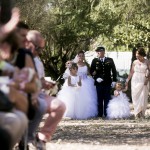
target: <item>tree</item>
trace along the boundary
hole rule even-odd
[[[47,42],[46,47],[41,57],[45,66],[47,75],[51,77],[56,80],[65,70],[65,62],[70,59],[74,58],[78,51],[83,50],[87,51],[91,49],[91,44],[97,42],[97,46],[98,44],[105,45],[109,49],[115,50],[116,49],[122,49],[127,50],[133,47],[138,43],[142,43],[143,47],[149,44],[150,38],[150,34],[149,29],[150,21],[149,17],[150,9],[149,0],[126,0],[122,1],[118,0],[72,0],[37,0],[39,1],[31,0],[17,0],[17,5],[20,7],[22,15],[22,19],[30,25],[31,29],[37,29],[41,31],[45,37]]]
[[[114,32],[110,37],[109,36],[107,41],[105,38],[105,43],[107,43],[107,45],[111,45],[111,49],[118,48],[129,50],[129,48],[133,48],[134,47],[139,43],[144,46],[147,47],[149,42],[150,42],[150,25],[149,27],[150,21],[149,15],[150,11],[150,8],[149,1],[145,0],[140,1],[140,0],[135,1],[133,0],[130,1],[128,0],[123,1],[113,0],[112,7],[112,9],[120,14],[121,18],[120,17],[120,22],[118,22],[118,25],[114,28]]]

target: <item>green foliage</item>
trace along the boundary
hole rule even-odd
[[[45,66],[47,75],[52,77],[53,79],[57,79],[59,75],[63,73],[65,69],[65,62],[70,59],[74,58],[78,51],[83,50],[87,51],[91,49],[91,45],[97,41],[96,45],[100,44],[105,45],[107,49],[114,50],[126,49],[127,50],[132,47],[138,43],[142,43],[146,47],[150,40],[150,21],[149,17],[150,9],[149,0],[126,0],[122,1],[118,0],[56,0],[16,0],[19,7],[20,7],[22,15],[22,20],[26,21],[32,29],[36,29],[41,31],[45,37],[47,42],[46,47],[41,56]]]
[[[120,22],[114,27],[114,31],[112,35],[106,40],[105,38],[105,43],[109,43],[107,45],[111,44],[110,47],[112,49],[117,48],[127,50],[134,47],[137,43],[142,43],[140,44],[147,48],[149,41],[150,43],[150,20],[149,16],[150,12],[150,8],[149,1],[145,0],[133,0],[129,1],[129,0],[122,1],[114,0],[113,3],[114,1],[113,5],[115,9],[121,17],[120,18]]]

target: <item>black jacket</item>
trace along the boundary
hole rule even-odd
[[[107,85],[111,85],[112,81],[116,82],[118,80],[116,79],[117,75],[116,68],[114,62],[112,58],[106,57],[105,58],[104,62],[102,62],[101,63],[100,58],[94,58],[92,62],[90,72],[94,79],[95,79],[95,85],[100,85],[98,84]],[[100,83],[97,82],[97,80],[96,82],[97,78],[101,78],[104,80]],[[95,70],[96,74],[97,75],[92,75]]]

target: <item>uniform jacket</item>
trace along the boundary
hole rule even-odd
[[[111,85],[112,81],[116,82],[117,79],[116,78],[117,74],[115,65],[113,59],[108,57],[105,57],[105,58],[104,62],[101,62],[100,58],[94,58],[92,62],[90,72],[93,77],[95,81],[95,85],[103,84],[104,85]],[[99,83],[95,80],[98,78],[102,78],[104,80],[100,83]],[[95,70],[96,74],[97,75],[92,75]]]

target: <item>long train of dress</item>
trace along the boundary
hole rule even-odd
[[[87,76],[87,66],[83,66],[78,68],[78,75],[81,76],[82,80],[81,79],[82,85],[81,87],[69,87],[67,84],[68,80],[66,79],[64,84],[62,88],[63,89],[59,91],[58,96],[66,105],[66,110],[65,117],[69,117],[73,119],[87,119],[93,117],[95,117],[97,114],[97,96],[96,89],[94,85],[94,81],[92,78],[92,77]]]
[[[107,111],[107,115],[108,119],[119,119],[126,118],[130,117],[130,113],[129,100],[125,93],[124,93],[121,91],[120,91],[118,96],[116,97],[117,96],[112,97],[114,98],[110,100],[108,106]]]

